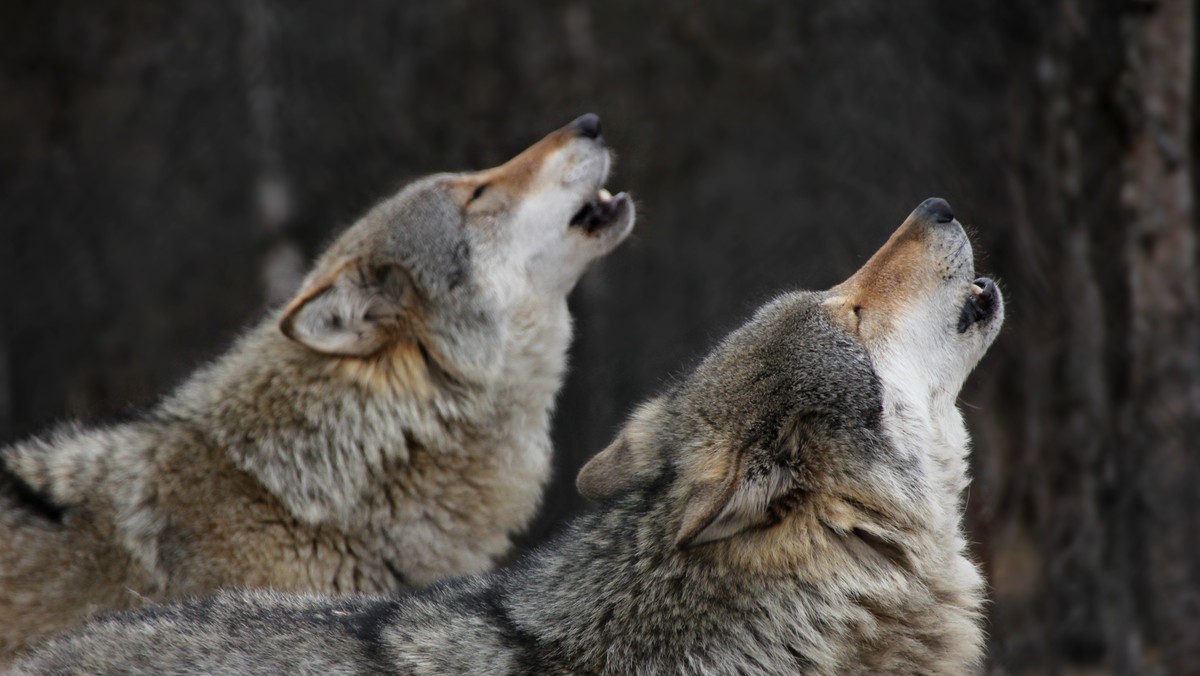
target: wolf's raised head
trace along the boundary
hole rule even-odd
[[[913,593],[918,579],[928,601],[950,599],[963,613],[956,638],[941,636],[977,658],[982,634],[972,620],[982,597],[982,578],[962,553],[960,491],[966,484],[967,434],[954,400],[965,379],[996,336],[1003,319],[1003,300],[994,282],[975,277],[970,241],[944,201],[932,198],[919,206],[884,246],[852,277],[828,291],[789,293],[768,304],[729,337],[685,380],[635,413],[615,442],[584,466],[577,483],[583,495],[602,501],[640,492],[660,508],[656,535],[682,564],[786,578],[847,594],[846,608],[865,608],[882,622],[892,613],[908,613],[898,598]]]
[[[426,492],[404,488],[406,499],[446,501],[457,515],[482,511],[495,536],[471,535],[469,548],[493,553],[507,547],[508,533],[524,525],[534,512],[550,469],[549,420],[564,368],[572,330],[566,296],[590,262],[614,249],[631,232],[636,214],[630,198],[603,190],[612,162],[596,116],[587,114],[548,135],[503,165],[479,172],[435,174],[415,181],[375,207],[338,237],[318,260],[293,301],[246,338],[238,349],[176,398],[177,406],[222,421],[218,442],[305,522],[361,527],[375,500],[380,519],[397,523],[429,518],[428,504],[403,519],[379,484],[387,466],[401,475],[414,454],[440,468],[411,469],[425,480],[455,486]],[[482,569],[485,559],[474,554],[468,559],[430,567],[429,575]],[[408,571],[408,581],[430,580],[426,572]],[[436,548],[414,543],[436,560]],[[400,548],[395,531],[386,538]],[[469,456],[472,464],[450,466]]]
[[[530,315],[562,302],[589,262],[611,250],[629,234],[634,221],[634,206],[624,193],[613,196],[603,189],[611,163],[597,116],[588,114],[555,131],[502,166],[474,173],[440,174],[420,179],[373,209],[329,247],[279,320],[285,335],[317,352],[351,358],[374,357],[390,347],[408,348],[418,345],[442,365],[490,367],[499,345],[493,338],[498,322],[531,322]]]

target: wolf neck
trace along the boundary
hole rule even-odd
[[[961,414],[956,405],[958,385],[934,385],[947,379],[929,375],[921,365],[903,355],[888,352],[887,357],[876,361],[883,387],[885,428],[897,449],[930,463],[930,474],[939,484],[939,495],[943,500],[945,514],[957,522],[960,518],[960,497],[969,484],[968,465],[969,439]]]
[[[175,399],[216,422],[215,445],[226,448],[237,465],[254,476],[303,524],[330,524],[345,530],[376,529],[398,510],[393,505],[374,510],[374,503],[427,499],[407,494],[418,479],[436,493],[438,483],[463,485],[462,474],[482,484],[478,490],[508,493],[483,500],[502,502],[513,523],[498,523],[498,528],[518,528],[531,518],[549,471],[548,419],[564,366],[570,326],[564,300],[559,314],[507,331],[496,367],[462,377],[431,373],[415,348],[402,367],[392,365],[383,373],[317,356],[281,336],[270,319],[250,334],[230,354],[184,387]],[[469,509],[469,505],[447,505],[447,510]]]

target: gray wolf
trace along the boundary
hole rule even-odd
[[[0,451],[0,656],[9,656],[38,637],[75,626],[97,611],[204,594],[225,587],[258,587],[327,594],[398,592],[490,568],[534,515],[551,468],[548,426],[572,330],[565,297],[590,262],[615,248],[634,226],[634,208],[628,196],[602,190],[611,164],[596,115],[587,115],[551,134],[502,166],[477,173],[439,174],[416,181],[369,211],[323,252],[292,302],[249,331],[229,352],[195,374],[153,410],[127,424],[91,429],[72,425]]]
[[[848,280],[828,291],[784,293],[722,342],[692,373],[637,410],[612,444],[592,459],[578,475],[578,488],[601,506],[577,520],[559,542],[512,569],[454,581],[399,599],[359,597],[339,600],[243,591],[104,619],[69,637],[53,640],[19,671],[240,672],[456,674],[782,674],[809,673],[963,674],[979,668],[982,655],[983,580],[967,554],[962,522],[968,436],[954,400],[964,380],[995,338],[1003,320],[1003,298],[993,281],[975,277],[971,245],[944,200],[930,199],[918,207],[882,249]]]

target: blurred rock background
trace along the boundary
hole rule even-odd
[[[393,2],[4,0],[0,16],[0,442],[12,441],[69,418],[99,419],[150,403],[293,289],[307,262],[336,231],[407,179],[431,171],[492,166],[583,111],[599,112],[621,161],[609,186],[634,192],[641,214],[635,237],[586,276],[571,299],[579,329],[556,419],[557,478],[526,547],[544,541],[564,518],[586,506],[572,488],[576,468],[606,443],[632,406],[661,387],[781,288],[828,286],[854,271],[923,198],[942,195],[974,232],[981,270],[1001,280],[1009,303],[1009,324],[961,398],[976,443],[974,484],[968,498],[971,534],[992,584],[990,669],[995,673],[1200,673],[1200,260],[1196,249],[1195,9],[1185,0],[1014,0],[997,4],[941,0],[688,1],[588,3],[568,0]]]

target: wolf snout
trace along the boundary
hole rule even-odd
[[[599,116],[593,113],[587,113],[574,120],[569,126],[577,132],[580,136],[591,139],[598,140],[602,140],[602,129]]]
[[[953,221],[955,217],[951,208],[947,201],[941,198],[934,197],[927,199],[923,202],[914,210],[913,215],[919,219],[924,221],[936,223],[949,223]]]

